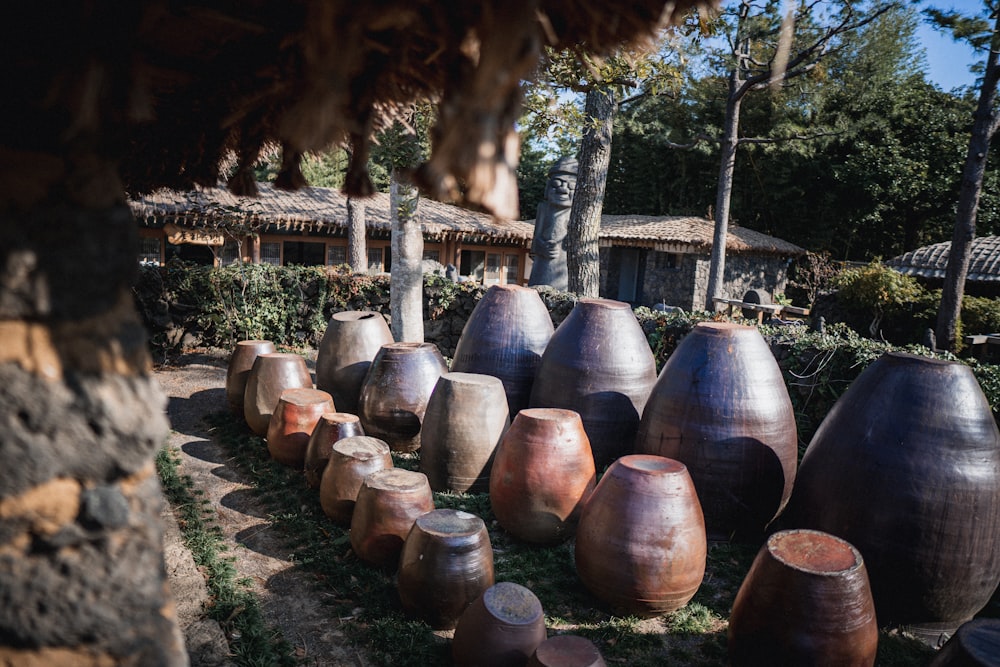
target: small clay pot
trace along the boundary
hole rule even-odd
[[[321,507],[326,515],[341,525],[350,525],[358,494],[365,478],[372,473],[394,467],[389,447],[384,441],[367,436],[353,436],[339,440],[332,445],[328,462],[323,472],[319,489],[319,496]]]
[[[521,585],[510,582],[500,582],[490,587],[468,607],[459,620],[454,632],[452,647],[453,659],[457,667],[508,667],[523,666],[541,643],[547,638],[542,605],[533,592]]]
[[[269,424],[267,435],[267,447],[272,458],[278,462],[299,470],[303,468],[307,447],[312,433],[323,414],[335,411],[332,397],[326,392],[309,388],[293,388],[282,391]]]
[[[299,355],[287,353],[266,353],[257,356],[249,373],[244,398],[244,416],[249,427],[257,436],[266,437],[271,416],[283,391],[290,388],[313,388],[312,381],[305,360]]]
[[[527,542],[546,545],[563,541],[574,533],[580,512],[596,486],[595,464],[588,439],[579,415],[574,411],[551,408],[529,408],[519,412],[497,449],[489,486],[491,506],[500,525],[514,536]]]
[[[509,426],[507,402],[502,382],[494,376],[466,373],[445,373],[438,380],[428,402],[422,427],[420,459],[420,468],[427,476],[432,489],[439,492],[476,493],[488,491],[493,458],[498,443]]]
[[[384,317],[379,312],[365,311],[346,311],[333,314],[317,351],[316,368],[316,384],[318,388],[329,392],[340,410],[351,413],[357,413],[360,391],[370,365],[382,345],[393,342],[393,337]]]
[[[435,630],[453,629],[468,606],[494,583],[493,553],[488,533],[482,518],[469,513],[450,509],[437,509],[418,517],[405,541],[400,559],[398,578],[398,589],[403,608],[409,614],[424,621]]]
[[[878,639],[878,628],[868,577],[860,552],[844,540],[820,531],[804,530],[790,530],[774,533],[758,553],[736,596],[729,624],[729,654],[732,666],[798,665],[871,667],[875,662]]]
[[[276,350],[272,341],[260,340],[244,340],[237,343],[229,361],[226,378],[226,392],[227,404],[232,412],[242,418],[244,414],[245,391],[248,377],[254,362],[260,354],[272,353]]]
[[[949,639],[931,662],[929,667],[1000,667],[1000,619],[992,618],[979,618],[962,624],[953,636]]]
[[[374,472],[365,478],[360,488],[351,521],[350,538],[353,551],[361,560],[386,569],[395,569],[398,565],[401,550],[415,520],[424,514],[434,509],[431,489],[424,474],[395,468]]]
[[[606,663],[596,645],[586,638],[573,635],[558,635],[549,638],[540,644],[527,663],[528,667],[606,667]]]
[[[307,445],[304,464],[305,479],[311,488],[319,488],[323,472],[327,464],[333,444],[340,440],[349,437],[364,435],[359,418],[355,415],[343,412],[331,412],[322,414],[312,433]]]

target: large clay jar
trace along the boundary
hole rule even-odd
[[[485,374],[497,377],[502,381],[507,399],[509,412],[512,417],[528,406],[532,387],[542,355],[554,331],[549,312],[536,290],[516,285],[494,285],[489,288],[477,304],[465,326],[457,344],[451,366],[452,371]]]
[[[452,645],[454,662],[457,667],[522,667],[541,643],[547,638],[542,605],[533,592],[521,585],[510,582],[500,582],[490,587],[468,607],[456,626]]]
[[[859,548],[868,569],[880,626],[901,625],[935,644],[943,633],[949,634],[985,606],[1000,580],[1000,434],[986,399],[968,365],[901,353],[888,353],[877,360],[859,375],[823,420],[804,455],[789,506],[780,519],[781,526],[813,528],[837,535]]]
[[[539,645],[527,663],[527,667],[606,667],[606,663],[599,650],[593,642],[583,637],[574,635],[557,635],[547,639]]]
[[[363,383],[359,403],[358,414],[366,434],[385,440],[393,451],[410,452],[420,448],[422,423],[429,398],[440,376],[448,371],[447,364],[437,347],[430,343],[416,343],[405,342],[384,344],[375,357]]]
[[[272,458],[278,462],[299,470],[303,469],[307,447],[312,433],[323,414],[335,411],[332,397],[326,392],[310,388],[293,388],[282,391],[269,424],[267,435],[267,447]]]
[[[254,362],[247,380],[244,404],[244,414],[247,424],[255,434],[262,437],[266,436],[271,416],[283,391],[290,388],[313,388],[312,379],[304,359],[299,355],[288,353],[267,353],[259,355]]]
[[[941,649],[928,667],[1000,667],[1000,619],[992,618],[978,618],[963,624]]]
[[[696,491],[685,466],[680,462],[662,457],[646,455],[629,455],[618,460],[608,468],[581,513],[575,544],[575,559],[578,575],[589,590],[616,612],[649,617],[673,611],[683,606],[694,596],[702,581],[706,567],[707,545],[704,521]]]
[[[794,412],[783,378],[772,352],[756,328],[721,322],[702,322],[683,338],[666,362],[646,404],[636,440],[636,452],[673,458],[686,464],[699,495],[709,540],[759,540],[767,524],[783,509],[791,494],[796,468],[798,444]]]
[[[542,357],[530,399],[530,407],[550,407],[574,410],[580,414],[592,448],[597,469],[601,470],[620,456],[633,453],[635,437],[646,401],[656,380],[655,360],[645,336],[629,305],[620,301],[582,298],[553,335]]]
[[[439,492],[478,493],[487,491],[496,447],[509,425],[508,410],[503,385],[497,377],[468,373],[445,373],[439,378],[427,404],[421,434],[420,468],[427,476],[432,489]]]
[[[382,345],[393,342],[392,334],[381,313],[366,311],[345,311],[334,314],[328,324],[317,352],[316,367],[316,387],[330,393],[339,409],[349,413],[356,413],[362,385],[372,361]]]
[[[402,469],[392,468],[374,472],[365,478],[359,491],[351,520],[350,539],[353,551],[361,560],[386,569],[394,569],[398,564],[400,553],[415,520],[420,516],[434,509],[432,493],[424,474]]]
[[[797,665],[867,667],[874,665],[877,651],[878,629],[868,576],[860,553],[846,541],[823,532],[808,530],[789,530],[773,534],[759,551],[735,598],[728,629],[730,662],[734,667],[768,665]]]
[[[319,496],[321,507],[326,515],[341,525],[350,526],[357,498],[363,482],[371,473],[394,467],[389,447],[384,441],[367,436],[351,436],[335,442],[332,446],[327,464],[323,471],[319,491]]]
[[[227,403],[231,411],[242,418],[244,413],[245,390],[249,374],[255,360],[261,354],[273,353],[276,349],[271,341],[261,340],[244,340],[237,343],[231,356],[228,365],[226,379],[226,393]]]
[[[327,464],[334,443],[345,438],[364,435],[359,419],[356,415],[343,412],[331,412],[322,414],[311,434],[306,448],[304,466],[305,479],[311,488],[319,488],[323,472]]]
[[[494,514],[502,527],[517,538],[536,544],[549,545],[563,541],[574,533],[581,509],[596,487],[596,470],[590,444],[579,415],[574,411],[551,408],[530,408],[519,412],[498,447],[489,484],[490,500]]]
[[[493,552],[486,526],[480,517],[466,512],[450,509],[437,509],[417,518],[406,540],[401,554],[397,582],[401,603],[407,613],[424,621],[435,630],[453,629],[468,606],[494,584]]]

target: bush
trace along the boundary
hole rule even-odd
[[[967,296],[963,298],[961,314],[962,329],[965,334],[987,334],[1000,332],[1000,299],[984,297],[971,297]],[[940,297],[940,290],[937,296]]]

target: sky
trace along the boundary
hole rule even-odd
[[[938,85],[947,92],[959,86],[974,85],[976,76],[969,72],[969,64],[985,59],[985,54],[978,54],[965,44],[956,42],[949,36],[936,30],[931,26],[922,23],[917,34],[927,51],[928,71],[928,79]],[[954,9],[967,14],[979,14],[984,6],[983,0],[929,0],[920,6],[934,6],[942,10]]]

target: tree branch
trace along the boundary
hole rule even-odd
[[[843,134],[842,130],[835,132],[819,132],[812,134],[798,134],[782,137],[742,137],[737,140],[738,145],[751,144],[770,144],[779,143],[787,141],[802,141],[815,139],[830,136],[837,136]]]

